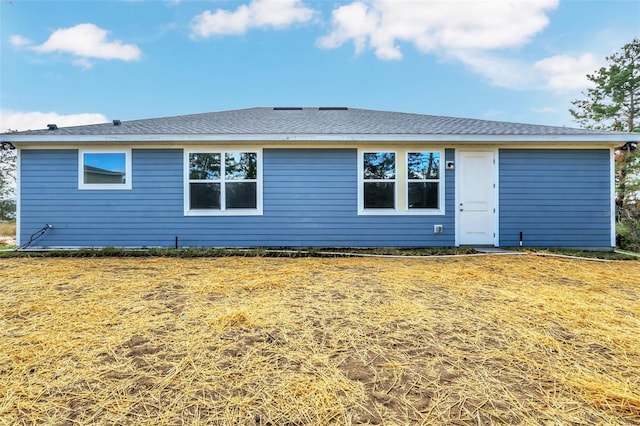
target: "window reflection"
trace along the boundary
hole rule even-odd
[[[364,179],[382,179],[386,180],[391,179],[395,179],[396,168],[395,159],[395,153],[391,152],[378,152],[374,153],[364,153]]]
[[[225,179],[230,180],[234,180],[257,179],[257,153],[245,153],[237,152],[235,153],[225,153]]]
[[[193,153],[189,155],[189,179],[196,180],[218,180],[221,175],[221,158],[220,153]]]
[[[84,175],[84,184],[126,184],[126,153],[85,153],[83,169]]]
[[[439,208],[440,190],[440,152],[414,152],[407,154],[407,193],[408,197],[407,204],[409,209],[435,209]]]
[[[222,210],[241,209],[258,209],[258,152],[214,152],[212,153],[189,153],[189,208],[196,210]]]
[[[407,158],[408,179],[426,180],[429,179],[439,179],[440,163],[440,152],[421,152],[419,153],[408,153]]]

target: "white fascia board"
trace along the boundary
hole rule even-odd
[[[468,144],[523,143],[557,142],[578,143],[603,143],[620,144],[628,142],[640,142],[640,134],[631,134],[575,135],[491,135],[471,134],[467,135],[453,134],[306,134],[177,134],[142,134],[102,135],[18,135],[7,134],[0,136],[0,140],[14,143],[27,143],[31,142],[44,143],[89,143],[108,142],[121,143],[144,142],[189,142],[193,143],[222,142],[338,142],[360,142],[367,143],[376,142],[395,143],[418,142],[441,142]]]

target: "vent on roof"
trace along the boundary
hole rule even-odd
[[[121,124],[121,120],[115,119],[113,121],[113,126],[120,126]]]
[[[348,110],[348,107],[319,107],[318,110],[323,111],[341,110]]]
[[[297,110],[301,110],[304,108],[300,107],[274,107],[273,110],[278,111],[284,111]]]
[[[56,124],[47,124],[48,130],[57,130],[58,128]]]

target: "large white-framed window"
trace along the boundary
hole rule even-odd
[[[262,195],[261,150],[216,150],[194,149],[185,151],[185,215],[262,215]]]
[[[363,148],[358,150],[358,214],[363,215],[440,215],[444,214],[444,171],[443,167],[444,155],[444,150],[439,148],[425,147],[412,147],[387,149],[383,147],[374,149]]]
[[[78,173],[79,189],[84,190],[132,190],[132,172],[131,149],[83,149],[78,152],[79,162]]]

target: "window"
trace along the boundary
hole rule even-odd
[[[79,189],[102,189],[106,190],[119,189],[131,189],[131,150],[106,151],[80,150],[79,153]]]
[[[394,209],[396,201],[396,164],[395,153],[391,152],[365,152],[363,156],[364,202],[364,208],[387,209]]]
[[[382,149],[378,150],[359,150],[358,181],[358,213],[368,215],[435,215],[444,214],[444,179],[441,161],[444,157],[444,150],[437,150],[408,148],[391,151]]]
[[[439,209],[439,204],[440,152],[409,152],[407,155],[407,205],[408,209]]]
[[[261,214],[261,181],[259,177],[259,162],[260,158],[258,152],[189,152],[185,154],[186,159],[187,181],[185,205],[185,213],[189,215],[210,215],[221,214],[234,215]]]

